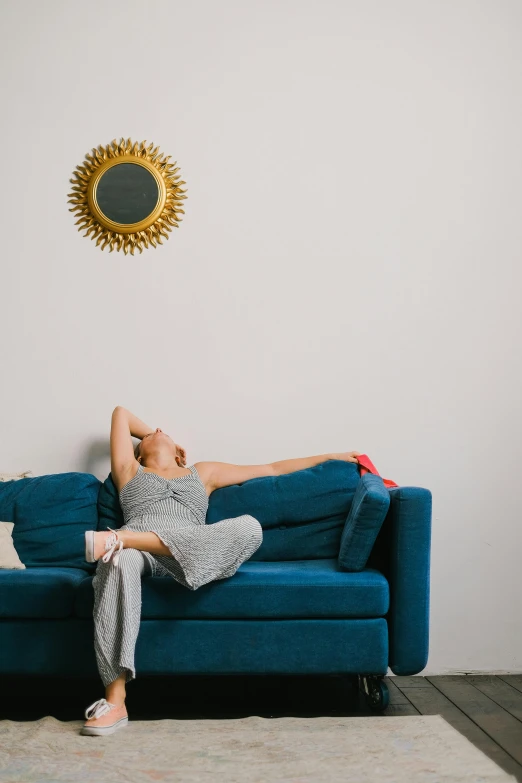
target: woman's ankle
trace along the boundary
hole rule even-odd
[[[118,707],[124,706],[126,699],[126,694],[120,695],[122,694],[116,694],[109,692],[111,691],[106,691],[106,695],[105,697],[106,701]]]
[[[121,700],[122,699],[113,699],[115,698],[110,699],[106,697],[106,700],[111,704],[115,705],[116,708],[121,709],[121,708],[125,708],[125,699]]]
[[[121,674],[121,676],[107,686],[106,685],[105,697],[108,702],[117,706],[124,706],[126,698],[125,680],[125,676]]]

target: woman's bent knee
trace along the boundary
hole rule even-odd
[[[261,525],[258,520],[251,515],[246,514],[244,517],[248,534],[256,550],[260,546],[263,540],[263,530]]]
[[[108,562],[104,562],[101,558],[98,562],[95,576],[102,575],[103,577],[114,576],[118,576],[127,571],[136,571],[141,572],[145,567],[145,560],[141,551],[131,548],[123,549],[119,553],[119,559],[117,567],[114,562],[114,555]]]
[[[143,554],[140,550],[132,548],[125,548],[120,551],[119,566],[121,563],[128,564],[131,566],[135,566],[137,564],[141,564],[143,560]]]

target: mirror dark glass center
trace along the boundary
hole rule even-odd
[[[109,220],[126,225],[140,222],[148,217],[154,210],[158,202],[159,192],[157,181],[151,172],[143,166],[133,163],[122,163],[110,167],[101,177],[96,188],[96,200],[101,211]]]

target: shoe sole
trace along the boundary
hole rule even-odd
[[[85,558],[87,562],[91,563],[96,562],[94,556],[94,532],[96,531],[90,530],[85,531]]]
[[[128,722],[128,717],[124,717],[115,723],[109,726],[100,727],[92,726],[85,726],[81,729],[80,734],[90,736],[100,736],[109,735],[113,733],[119,729],[124,727]]]

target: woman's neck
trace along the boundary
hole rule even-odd
[[[150,460],[146,465],[142,465],[142,467],[150,471],[162,474],[168,474],[170,477],[180,473],[185,470],[176,463],[168,460],[163,461],[161,460]]]

